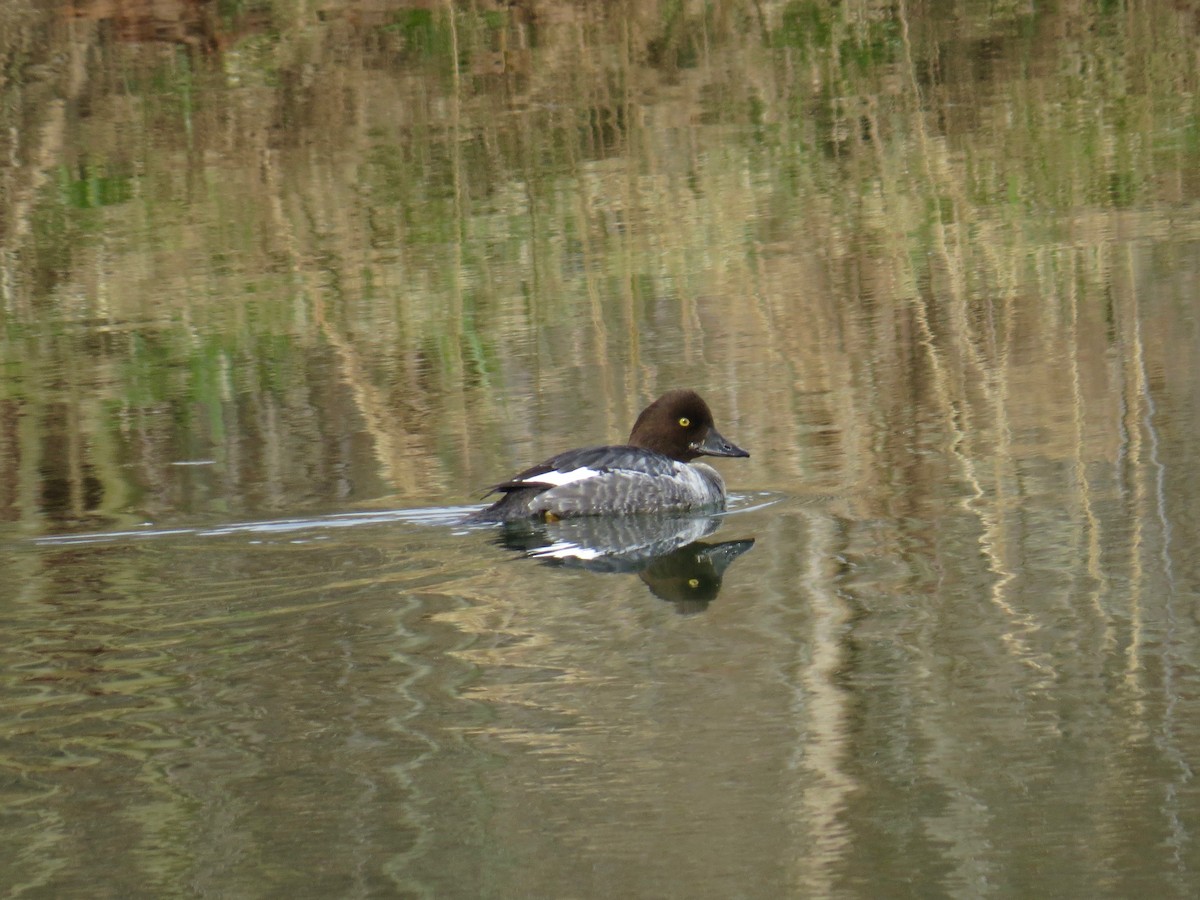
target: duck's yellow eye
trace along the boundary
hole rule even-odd
[[[681,417],[678,421],[680,426],[685,428],[689,427],[691,423],[689,418],[685,417]]]
[[[693,589],[697,588],[700,584],[699,580],[695,578],[692,578],[687,581],[689,587]]]

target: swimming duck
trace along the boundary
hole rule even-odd
[[[723,437],[715,428],[712,413],[703,399],[693,390],[670,390],[640,412],[626,445],[569,449],[492,487],[489,493],[502,492],[501,499],[468,518],[476,522],[503,522],[531,519],[550,521],[587,515],[622,515],[723,509],[725,502],[725,485],[719,473],[708,464],[692,462],[700,456],[746,457],[750,454]]]

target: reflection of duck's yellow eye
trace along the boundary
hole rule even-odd
[[[694,578],[688,579],[688,586],[694,589],[698,587],[700,583],[698,579]]]
[[[678,421],[679,421],[679,425],[685,428],[689,427],[691,423],[689,418],[685,417],[681,417]]]

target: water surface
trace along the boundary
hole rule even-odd
[[[328,5],[5,6],[0,118],[0,786],[0,881],[13,896],[860,897],[1193,896],[1200,891],[1197,566],[1200,218],[1198,11],[1189,3],[1050,8],[984,3],[826,6],[795,2],[706,4]],[[726,517],[512,533],[458,522],[492,482],[569,446],[622,441],[640,408],[664,390],[686,385],[707,397],[721,431],[753,456],[717,462],[733,492]]]

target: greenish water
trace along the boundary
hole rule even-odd
[[[0,16],[0,742],[0,882],[12,897],[298,896],[563,897],[1195,896],[1200,890],[1198,531],[1200,412],[1200,77],[1194,3],[1067,5],[730,3],[453,5],[7,4]],[[716,461],[732,491],[729,515],[667,523],[564,523],[530,534],[460,524],[488,485],[563,448],[623,440],[639,409],[672,386],[700,390],[724,433],[752,457]]]

